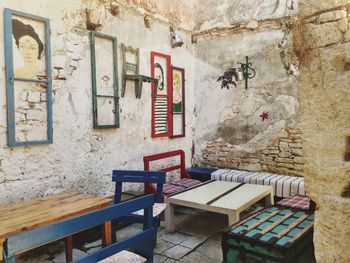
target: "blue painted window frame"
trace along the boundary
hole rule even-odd
[[[91,49],[91,61],[92,83],[92,92],[93,114],[93,121],[94,129],[118,128],[120,127],[119,114],[119,106],[118,83],[118,67],[117,60],[118,62],[117,53],[117,39],[116,37],[97,32],[91,31],[90,35]],[[113,54],[113,79],[114,77],[113,88],[114,94],[110,96],[102,95],[98,95],[97,92],[96,69],[96,48],[95,43],[96,45],[95,38],[100,38],[108,40],[112,42]],[[115,115],[114,124],[106,125],[102,125],[98,124],[98,110],[97,97],[102,97],[107,98],[109,97],[113,99],[115,104]]]
[[[7,109],[8,140],[8,146],[11,147],[32,145],[39,144],[49,144],[53,143],[52,107],[52,89],[51,66],[51,56],[50,33],[50,23],[49,19],[6,8],[4,10],[4,24],[5,46],[5,55],[6,75]],[[13,32],[12,23],[12,17],[13,15],[41,22],[45,25],[45,42],[44,47],[47,78],[46,80],[41,80],[21,78],[16,78],[14,75],[13,60],[13,40],[12,36]],[[20,142],[16,141],[15,116],[14,86],[14,81],[19,81],[37,83],[42,83],[46,85],[47,95],[47,140],[40,140]]]

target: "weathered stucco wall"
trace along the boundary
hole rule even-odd
[[[235,1],[234,3],[221,0],[222,4],[216,5],[218,9],[225,7],[225,14],[233,19],[224,24],[215,25],[210,29],[197,31],[194,35],[197,42],[197,50],[198,68],[203,69],[197,73],[196,86],[196,111],[197,115],[196,124],[196,162],[201,165],[235,168],[258,171],[264,170],[285,174],[302,175],[303,163],[301,150],[300,131],[298,127],[298,112],[297,89],[298,61],[294,58],[292,36],[290,26],[293,20],[290,16],[295,13],[297,4],[293,1]],[[217,78],[231,67],[238,67],[238,62],[244,62],[247,55],[256,71],[256,77],[249,81],[247,90],[244,86],[244,81],[238,82],[237,86],[230,89],[221,89]],[[213,23],[212,15],[220,18],[217,13],[209,14],[203,11],[198,13],[197,27],[202,28],[209,23]],[[242,9],[247,11],[236,15],[229,15],[226,11],[236,12]],[[268,114],[267,119],[261,117]],[[225,150],[221,150],[224,144]],[[296,136],[292,135],[296,131]]]
[[[242,23],[246,23],[254,21],[258,21],[276,19],[297,14],[298,10],[298,1],[292,0],[232,0],[199,0],[197,6],[196,29],[201,31],[216,28],[228,27]]]
[[[315,244],[317,262],[350,262],[349,240],[350,230],[350,163],[348,157],[350,126],[350,72],[349,68],[350,58],[349,1],[300,1],[300,24],[295,27],[295,47],[300,57],[301,64],[299,82],[299,98],[301,117],[301,128],[303,132],[304,150],[306,161],[304,175],[308,192],[318,206],[316,213],[314,240]],[[341,6],[347,2],[348,6]],[[307,17],[303,15],[313,15]]]
[[[7,148],[6,100],[4,52],[0,52],[0,87],[0,103],[1,107],[0,118],[0,203],[7,203],[49,194],[58,191],[73,189],[103,195],[111,194],[113,189],[111,178],[111,169],[143,169],[142,156],[174,149],[183,148],[186,152],[188,165],[191,157],[194,98],[194,50],[189,32],[179,31],[185,42],[183,47],[171,50],[169,36],[169,24],[151,19],[151,29],[145,28],[142,8],[132,12],[132,6],[122,6],[119,16],[112,16],[109,10],[109,1],[77,1],[63,0],[58,2],[48,1],[13,1],[9,0],[0,2],[1,11],[4,7],[50,18],[52,32],[51,36],[53,81],[53,125],[54,143],[49,145]],[[85,7],[94,10],[93,18],[97,18],[102,25],[100,32],[118,37],[119,91],[121,86],[121,63],[120,42],[140,48],[140,73],[150,76],[150,51],[156,51],[172,55],[172,64],[186,69],[187,80],[186,85],[186,137],[175,139],[161,138],[151,139],[151,96],[149,84],[144,84],[141,100],[136,99],[132,83],[127,87],[126,96],[120,99],[120,129],[93,130],[92,109],[91,65],[89,33],[86,29]],[[0,12],[0,38],[4,40],[3,23],[3,12]],[[4,50],[4,41],[0,41],[0,50]],[[184,25],[190,28],[191,22],[183,21]],[[166,6],[162,5],[163,10],[166,15]],[[191,2],[186,1],[186,7]]]

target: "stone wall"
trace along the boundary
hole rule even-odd
[[[350,72],[349,68],[350,52],[349,1],[304,1],[300,2],[300,23],[294,27],[294,41],[296,50],[301,62],[299,82],[299,98],[301,117],[301,129],[303,133],[303,149],[305,156],[305,179],[307,191],[318,206],[316,213],[315,230],[314,239],[317,262],[349,262],[350,256],[350,243],[349,239],[350,229],[350,201],[348,193],[350,182],[350,164],[346,157],[347,150],[349,146],[350,122]]]
[[[205,166],[216,167],[226,169],[234,169],[254,171],[264,171],[295,176],[303,176],[304,161],[302,147],[301,131],[296,129],[283,129],[278,133],[276,138],[264,149],[253,153],[241,152],[236,149],[232,144],[226,143],[222,138],[212,142],[208,142],[206,148],[202,151],[202,155],[198,157],[196,165],[201,166]]]
[[[148,5],[154,6],[157,1],[118,1],[119,7],[117,14],[111,11],[110,1],[90,0],[73,1],[69,0],[56,1],[44,0],[40,1],[9,0],[0,2],[0,18],[1,24],[0,39],[4,40],[3,11],[5,7],[24,12],[49,18],[51,25],[51,41],[53,104],[53,144],[8,148],[7,143],[6,96],[4,52],[0,52],[0,107],[0,204],[13,202],[73,189],[80,191],[102,195],[112,195],[114,186],[111,181],[111,169],[143,169],[142,156],[182,148],[186,153],[186,163],[190,165],[194,121],[191,115],[194,109],[194,82],[195,50],[191,42],[191,36],[188,30],[194,27],[194,18],[191,14],[194,10],[194,1],[172,1],[171,5],[160,4],[151,12]],[[186,69],[186,137],[175,139],[163,138],[151,139],[151,93],[150,84],[144,83],[141,100],[135,98],[133,83],[127,84],[125,97],[120,98],[120,129],[93,129],[91,66],[89,32],[86,28],[86,9],[90,10],[91,21],[102,25],[96,31],[118,37],[118,55],[119,91],[121,87],[121,43],[140,48],[140,74],[151,75],[150,52],[155,51],[172,55],[172,64]],[[45,102],[45,97],[37,91],[19,94],[22,112],[17,112],[18,124],[24,118],[32,120],[32,124],[22,136],[32,136],[32,127],[38,132],[38,123],[42,123],[44,128],[45,112],[41,110],[41,104]],[[176,20],[176,25],[185,43],[183,47],[176,49],[170,48],[169,25]],[[150,28],[145,28],[144,15],[149,15]],[[178,14],[174,10],[178,6],[187,10]],[[4,50],[4,41],[0,41],[0,50]],[[166,16],[171,13],[171,17]]]
[[[221,0],[214,9],[206,9],[198,6],[197,23],[198,30],[194,33],[197,49],[197,68],[203,69],[197,73],[196,86],[196,145],[195,163],[212,166],[243,169],[259,171],[271,171],[284,174],[302,175],[302,165],[301,152],[302,144],[299,134],[292,135],[292,131],[297,131],[299,123],[298,116],[299,109],[298,102],[297,79],[298,73],[298,61],[294,53],[291,26],[296,17],[298,6],[297,1],[227,1]],[[220,88],[220,84],[217,80],[226,70],[232,67],[239,67],[237,62],[245,62],[245,56],[248,56],[257,75],[248,81],[248,86],[246,90],[244,81],[237,82],[237,87],[232,86],[230,90]],[[290,131],[291,134],[280,136],[281,131]],[[297,148],[289,147],[297,140]],[[225,144],[223,150],[221,144]]]

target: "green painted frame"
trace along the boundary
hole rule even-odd
[[[139,74],[140,55],[139,48],[134,48],[131,46],[125,46],[122,42],[121,47],[123,64],[122,77],[122,82],[121,97],[124,97],[125,93],[126,86],[126,82],[127,80],[132,81],[134,81],[135,89],[135,94],[136,98],[140,99],[141,97],[143,82],[154,83],[156,87],[159,80],[148,76],[142,75]],[[128,62],[126,58],[126,53],[128,52],[134,54],[136,59],[135,63]],[[130,70],[134,71],[133,74],[128,74],[127,71]]]
[[[91,59],[92,81],[92,92],[93,114],[93,125],[94,129],[118,128],[120,127],[119,120],[119,106],[118,83],[118,69],[117,60],[118,62],[117,53],[117,38],[112,36],[92,31],[91,30],[90,36],[91,46]],[[100,38],[112,41],[113,51],[113,88],[114,92],[113,96],[101,95],[97,95],[96,68],[96,38]],[[115,117],[114,124],[108,125],[98,125],[98,110],[97,97],[112,98],[114,99],[115,110],[114,108]]]
[[[53,132],[52,109],[52,88],[51,65],[51,50],[50,37],[51,33],[50,26],[50,19],[45,18],[6,8],[4,10],[4,23],[5,51],[6,78],[7,108],[7,119],[8,131],[7,135],[8,139],[8,146],[11,147],[46,144],[53,144]],[[12,18],[13,15],[41,22],[45,25],[45,43],[44,47],[45,57],[45,64],[47,76],[46,80],[15,77],[14,71],[13,54],[13,44],[12,33],[13,35]],[[47,107],[46,105],[47,115],[47,140],[21,141],[16,141],[15,107],[14,81],[28,82],[42,84],[46,85]]]

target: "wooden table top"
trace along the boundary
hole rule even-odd
[[[243,184],[234,182],[218,181],[213,181],[193,188],[171,196],[167,197],[169,202],[175,204],[189,206],[196,208],[202,209],[206,208],[213,211],[225,209],[236,210],[240,210],[244,209],[252,203],[256,202],[267,195],[273,194],[273,190],[272,186],[268,186],[249,184]]]
[[[113,202],[113,200],[92,195],[79,193],[80,192],[67,192],[59,194],[53,195],[38,199],[26,201],[20,203],[0,206],[0,240],[19,233],[46,225],[79,215],[108,206]]]

